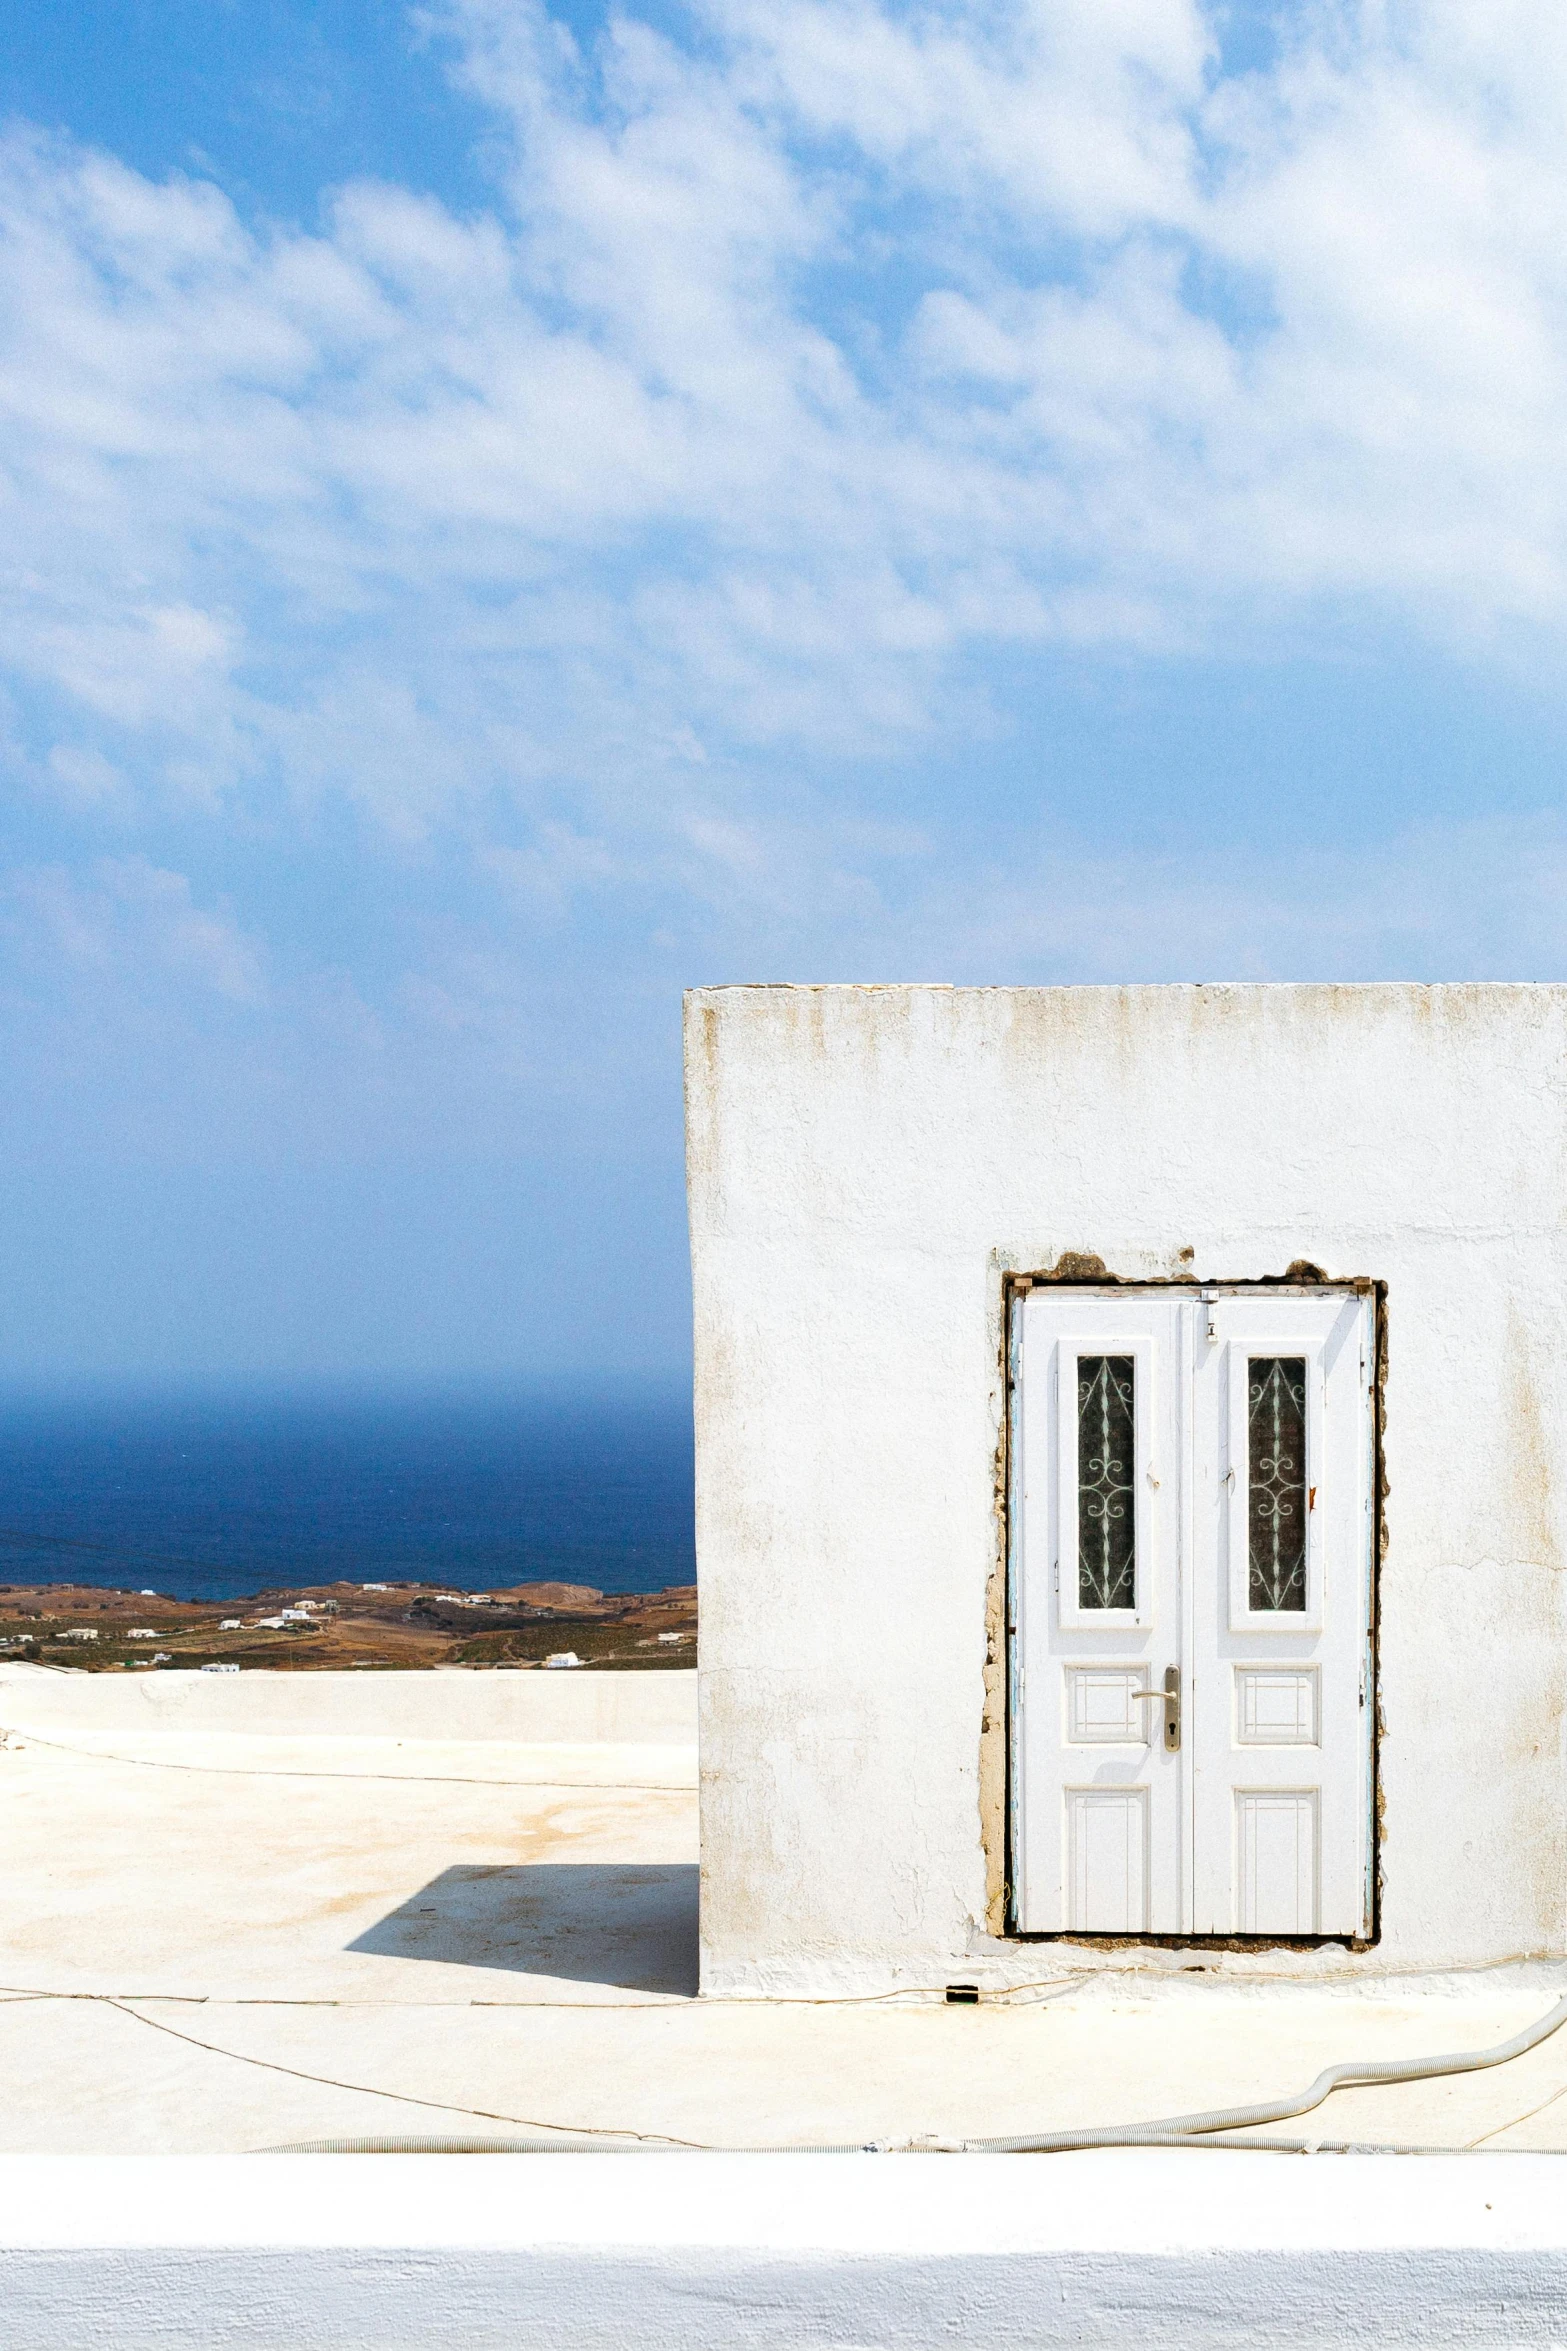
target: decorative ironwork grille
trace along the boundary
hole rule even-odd
[[[1134,1409],[1135,1358],[1128,1356],[1083,1356],[1078,1359],[1078,1561],[1079,1605],[1082,1609],[1130,1609],[1135,1606]]]
[[[1248,1503],[1249,1607],[1253,1610],[1304,1612],[1306,1604],[1306,1557],[1308,1502],[1306,1483],[1305,1401],[1306,1365],[1304,1358],[1251,1358],[1248,1363]]]

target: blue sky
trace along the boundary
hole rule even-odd
[[[0,67],[0,676],[0,1002],[7,1066],[0,1377],[35,1379],[681,1375],[687,1348],[678,1053],[679,990],[712,980],[1564,976],[1563,645],[1567,630],[1567,21],[1540,0],[1223,8],[1173,0],[911,7],[870,0],[719,0],[691,9],[370,0],[119,0],[12,15]]]

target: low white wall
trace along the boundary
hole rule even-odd
[[[696,1674],[688,1669],[597,1673],[589,1669],[517,1671],[249,1671],[227,1676],[171,1668],[142,1673],[73,1672],[0,1664],[0,1727],[181,1732],[583,1743],[692,1744],[696,1736]]]
[[[695,1296],[702,1720],[703,1986],[716,1991],[850,1992],[963,1975],[998,1985],[1058,1970],[1061,1946],[1013,1943],[986,1931],[999,1871],[999,1771],[987,1876],[981,1772],[989,1592],[997,1565],[1003,1273],[1047,1271],[1081,1252],[1126,1281],[1278,1279],[1294,1261],[1387,1285],[1386,1524],[1379,1644],[1381,1943],[1375,1951],[1207,1955],[1212,1967],[1305,1973],[1470,1965],[1567,1948],[1567,988],[1381,985],[1043,989],[743,988],[694,991],[687,1003],[688,1158]],[[1077,1947],[1071,1965],[1125,1965],[1129,1955]]]
[[[10,2351],[212,2351],[448,2351],[799,2351],[800,2345],[915,2348],[956,2341],[1002,2351],[1073,2345],[1075,2351],[1244,2351],[1346,2345],[1558,2346],[1567,2334],[1567,2233],[1560,2158],[1484,2156],[1435,2160],[1116,2152],[1047,2158],[617,2156],[0,2160],[0,2335]]]

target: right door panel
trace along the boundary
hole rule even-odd
[[[1194,1318],[1192,1362],[1192,1505],[1187,1650],[1189,1665],[1191,1932],[1216,1935],[1363,1935],[1369,1931],[1369,1605],[1371,1565],[1373,1328],[1370,1301],[1356,1294],[1246,1291],[1204,1300]]]

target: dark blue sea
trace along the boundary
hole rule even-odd
[[[239,1598],[277,1585],[430,1578],[472,1591],[546,1578],[589,1584],[616,1594],[695,1582],[692,1494],[693,1442],[689,1398],[670,1394],[578,1398],[400,1395],[243,1395],[0,1401],[0,1583],[73,1582],[207,1600]]]

